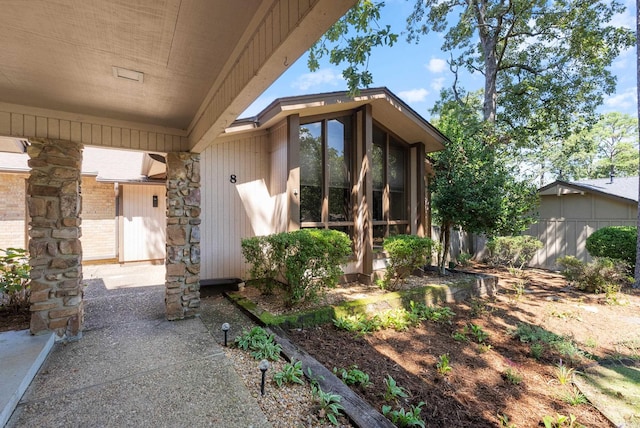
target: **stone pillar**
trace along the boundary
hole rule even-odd
[[[197,315],[200,304],[200,201],[200,171],[199,154],[181,152],[167,153],[167,211],[166,252],[166,292],[165,296],[166,316],[168,320],[176,320]]]
[[[58,340],[72,340],[81,338],[83,318],[82,253],[80,240],[81,234],[81,197],[80,190],[81,182],[82,144],[66,141],[39,139],[31,139],[27,152],[30,158],[29,163],[31,170],[28,182],[27,200],[29,213],[31,218],[29,232],[29,252],[31,269],[30,298],[32,316],[30,326],[31,333],[35,334],[51,331],[55,332]]]

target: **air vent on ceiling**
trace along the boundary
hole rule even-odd
[[[112,68],[114,77],[121,79],[143,83],[144,78],[144,74],[141,72],[127,69],[119,67],[113,66]]]

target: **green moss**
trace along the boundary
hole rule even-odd
[[[358,314],[370,314],[383,310],[403,307],[408,310],[410,309],[410,302],[423,303],[430,306],[446,302],[459,297],[467,298],[477,287],[475,279],[457,281],[454,287],[450,287],[442,285],[427,285],[409,290],[392,292],[351,301],[344,302],[335,306],[327,306],[308,311],[279,315],[272,314],[262,309],[254,302],[236,293],[228,293],[227,296],[239,306],[251,313],[264,324],[268,326],[280,326],[284,328],[304,328],[331,323],[334,318]]]

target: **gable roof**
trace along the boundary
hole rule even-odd
[[[571,182],[559,180],[538,189],[539,195],[555,195],[575,193],[588,192],[594,193],[613,198],[635,203],[638,203],[639,181],[639,176],[632,177],[614,177],[613,181],[609,178],[585,180]]]
[[[286,117],[297,114],[302,118],[324,114],[353,110],[368,104],[372,106],[373,119],[390,130],[407,143],[424,143],[427,152],[442,150],[444,143],[448,142],[447,137],[386,87],[362,89],[358,96],[352,97],[345,91],[333,92],[278,98],[257,115],[253,117],[239,119],[226,129],[224,133],[247,132],[258,128],[266,129],[278,123]]]

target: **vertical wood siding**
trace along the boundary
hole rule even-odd
[[[202,256],[201,279],[230,278],[247,278],[247,267],[241,253],[241,239],[252,236],[273,233],[272,222],[274,199],[268,187],[270,183],[270,147],[268,134],[261,134],[250,136],[242,136],[238,140],[223,142],[208,147],[201,155],[202,191],[202,228],[201,250]]]
[[[154,152],[184,151],[188,149],[188,140],[186,136],[159,132],[153,132],[142,128],[113,126],[106,123],[100,123],[96,120],[78,121],[66,120],[46,116],[44,112],[40,115],[28,114],[21,112],[11,111],[18,108],[9,108],[11,105],[0,105],[0,135],[28,138],[35,137],[65,140],[103,147],[126,149],[135,149]]]
[[[164,259],[166,251],[166,191],[164,187],[159,185],[124,185],[120,188],[123,193],[123,228],[121,232],[121,260],[126,262],[143,260]],[[154,208],[151,201],[154,195],[158,195],[158,207]]]
[[[287,139],[288,135],[288,130],[287,121],[285,120],[273,128],[270,134],[272,151],[271,154],[271,167],[270,186],[271,194],[275,199],[275,210],[273,218],[273,227],[274,233],[287,232],[289,210],[288,205],[287,186],[288,172],[288,143]]]

